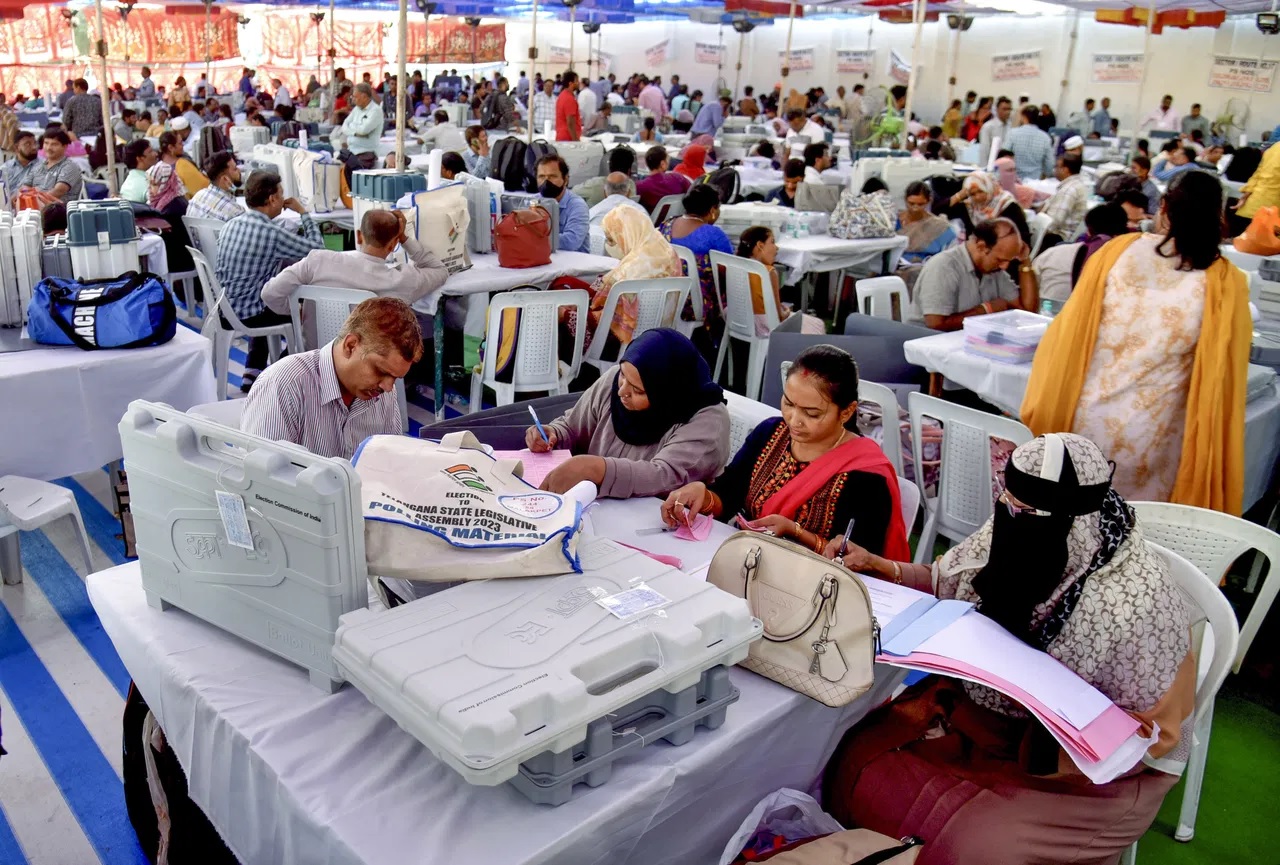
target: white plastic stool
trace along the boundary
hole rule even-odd
[[[87,575],[93,568],[88,537],[80,512],[71,491],[55,484],[8,474],[0,478],[0,540],[0,574],[5,584],[16,585],[22,582],[22,572],[18,532],[35,530],[62,517],[69,517],[74,520],[81,542]]]

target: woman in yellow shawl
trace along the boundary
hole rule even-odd
[[[553,283],[552,288],[588,288],[591,298],[584,348],[592,343],[612,286],[621,281],[683,276],[682,263],[667,240],[659,233],[643,210],[622,203],[606,214],[602,222],[608,252],[620,260],[615,267],[588,286],[580,280],[564,277]],[[609,323],[609,336],[619,347],[630,344],[638,315],[638,298],[634,295],[624,295],[619,298],[613,321]],[[571,331],[577,326],[576,315],[567,311],[565,322]],[[669,320],[675,322],[677,312],[672,309]],[[604,357],[614,357],[607,345]]]
[[[1168,501],[1240,514],[1243,494],[1245,380],[1251,341],[1247,283],[1241,271],[1220,256],[1222,189],[1216,177],[1194,170],[1180,175],[1171,183],[1161,208],[1168,234],[1133,234],[1114,239],[1090,258],[1069,301],[1049,329],[1036,354],[1020,417],[1035,434],[1072,431],[1092,439],[1117,462],[1114,486],[1128,500]]]

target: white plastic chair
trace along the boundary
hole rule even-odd
[[[1257,550],[1270,562],[1270,571],[1239,634],[1238,647],[1232,659],[1232,671],[1239,673],[1246,653],[1280,589],[1280,578],[1273,576],[1280,567],[1280,536],[1267,528],[1224,513],[1185,505],[1151,502],[1132,502],[1145,535],[1150,541],[1176,553],[1189,561],[1204,574],[1214,587],[1214,593],[1222,595],[1217,588],[1233,563],[1248,551]],[[1206,721],[1201,729],[1198,725],[1195,740],[1192,744],[1181,810],[1175,836],[1179,841],[1189,841],[1193,836],[1210,734],[1210,722]],[[1254,569],[1255,580],[1259,569]]]
[[[762,422],[770,418],[780,416],[780,411],[776,408],[726,390],[724,394],[730,419],[729,445],[730,459],[737,453],[750,433]]]
[[[898,479],[899,485],[901,511],[907,534],[909,535],[914,525],[920,502],[920,492],[915,483],[899,475]]]
[[[1052,218],[1044,213],[1032,213],[1027,220],[1031,235],[1031,258],[1034,259],[1039,253],[1045,237],[1052,222]]]
[[[305,285],[297,287],[288,300],[291,320],[290,344],[297,351],[313,350],[327,344],[337,337],[351,312],[359,303],[377,296],[373,291],[314,285]],[[406,391],[403,379],[396,379],[395,389],[403,430],[408,432],[409,422]],[[309,304],[310,311],[306,313],[308,322],[314,322],[314,345],[307,337],[308,327],[304,325],[303,311]]]
[[[904,476],[899,419],[899,404],[896,393],[886,385],[859,379],[858,398],[860,402],[866,401],[880,406],[883,414],[881,448],[899,477]],[[919,501],[919,494],[917,490],[916,501],[918,507]]]
[[[603,228],[597,225],[591,225],[589,228],[589,248],[590,254],[600,256],[606,255],[606,238]]]
[[[745,394],[754,399],[760,394],[769,338],[757,336],[751,282],[752,274],[759,279],[760,291],[769,332],[773,331],[781,322],[767,269],[759,262],[711,250],[709,254],[718,293],[725,298],[725,313],[726,327],[721,341],[713,377],[718,381],[731,339],[747,342],[750,346]]]
[[[1267,260],[1269,256],[1245,253],[1238,250],[1230,243],[1221,244],[1220,251],[1222,256],[1233,263],[1243,271],[1258,271],[1262,261]]]
[[[227,223],[221,220],[188,216],[183,216],[182,220],[193,245],[198,249],[211,261],[216,261],[219,238]]]
[[[585,289],[548,291],[514,291],[496,294],[489,303],[485,353],[481,367],[473,372],[469,412],[480,411],[484,385],[494,390],[497,406],[512,404],[518,392],[547,391],[556,395],[569,393],[569,383],[577,376],[581,366],[590,297]],[[496,366],[504,310],[520,310],[510,382],[498,382]],[[577,316],[572,360],[566,369],[559,359],[558,348],[560,310],[567,306],[576,308]],[[603,337],[597,331],[597,340]]]
[[[917,472],[916,480],[927,512],[915,557],[916,564],[931,561],[934,542],[939,534],[954,542],[962,540],[976,531],[993,513],[990,438],[1001,438],[1020,445],[1034,438],[1031,431],[1020,422],[914,392],[908,395],[908,407],[914,455],[923,455],[922,423],[925,416],[936,419],[944,425],[937,498],[929,500],[924,485],[924,472]]]
[[[689,338],[705,321],[705,312],[697,265],[696,255],[689,248],[672,243],[672,248],[682,261],[684,274],[690,278],[690,298],[694,319],[690,321],[679,319],[674,327]]]
[[[1175,838],[1180,841],[1191,841],[1200,796],[1216,694],[1223,683],[1239,651],[1239,634],[1233,609],[1219,589],[1216,582],[1185,557],[1157,543],[1147,541],[1166,559],[1173,579],[1199,614],[1195,620],[1204,620],[1208,629],[1196,628],[1192,643],[1197,665],[1197,678],[1194,721],[1194,736],[1188,761],[1182,806]],[[1136,843],[1125,860],[1133,863],[1136,858]]]
[[[231,344],[237,335],[267,338],[270,363],[278,360],[282,352],[282,341],[292,334],[292,324],[284,324],[253,328],[245,326],[236,314],[226,297],[213,267],[200,251],[192,247],[187,247],[196,265],[196,271],[202,283],[209,288],[214,297],[209,314],[205,316],[202,334],[213,342],[213,357],[216,393],[221,401],[226,399]],[[229,328],[223,325],[224,317]]]
[[[89,540],[80,511],[73,494],[69,489],[49,482],[12,475],[0,476],[0,577],[6,585],[16,585],[22,582],[22,572],[19,531],[32,531],[64,517],[72,519],[80,540],[87,575],[93,571]]]
[[[656,203],[652,214],[653,224],[658,227],[670,219],[684,214],[683,195],[670,195],[662,198]]]
[[[246,399],[231,399],[218,402],[207,403],[194,406],[188,409],[186,413],[196,416],[206,418],[227,427],[234,429],[239,429],[242,421],[243,413],[246,403]]]
[[[603,373],[618,362],[617,358],[605,360],[603,353],[608,339],[610,326],[615,317],[620,298],[626,295],[635,295],[638,303],[636,322],[632,335],[633,339],[648,330],[660,327],[674,328],[680,320],[679,316],[690,291],[690,279],[686,277],[668,277],[658,279],[624,280],[616,283],[610,288],[594,338],[583,359]]]
[[[857,312],[871,316],[891,320],[900,320],[905,313],[909,302],[906,284],[902,278],[897,276],[880,276],[857,280],[854,284]],[[895,317],[893,303],[894,296],[898,298],[899,317]],[[838,319],[838,306],[836,312]]]

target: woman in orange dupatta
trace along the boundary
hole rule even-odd
[[[848,353],[831,345],[816,345],[801,352],[788,371],[781,408],[782,417],[763,421],[748,437],[723,474],[709,484],[691,483],[672,492],[662,507],[662,517],[668,525],[679,525],[694,513],[707,514],[727,522],[739,517],[739,525],[785,538],[820,553],[830,538],[843,535],[852,521],[852,542],[889,556],[909,558],[907,532],[902,518],[897,474],[877,444],[847,429],[857,410],[858,373],[856,363]]]
[[[1136,234],[1113,239],[1090,258],[1068,302],[1049,328],[1036,354],[1020,417],[1035,434],[1072,431],[1092,439],[1118,463],[1114,485],[1129,500],[1167,501],[1240,514],[1243,502],[1245,385],[1252,330],[1246,281],[1241,271],[1220,256],[1222,188],[1214,176],[1194,171],[1179,175],[1170,185],[1160,212],[1168,223],[1168,235]]]

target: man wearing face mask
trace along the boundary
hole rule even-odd
[[[235,190],[241,182],[241,173],[231,152],[225,151],[214,154],[204,165],[211,184],[197,192],[189,203],[186,215],[199,218],[212,219],[226,222],[245,212],[235,197]]]
[[[569,180],[567,162],[557,155],[548,155],[539,160],[536,167],[537,192],[543,197],[557,200],[559,204],[559,247],[560,251],[589,252],[589,227],[590,219],[589,208],[581,197],[568,188]]]

